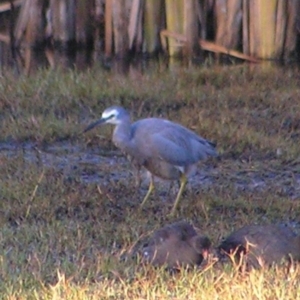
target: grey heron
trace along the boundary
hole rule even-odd
[[[155,118],[147,118],[131,123],[130,115],[128,111],[121,107],[117,106],[113,106],[104,110],[101,118],[87,127],[84,132],[88,131],[100,124],[109,123],[115,125],[112,140],[116,147],[120,149],[125,154],[130,157],[135,165],[139,167],[143,166],[148,170],[151,175],[148,191],[141,204],[143,206],[154,189],[154,176],[164,179],[171,180],[180,180],[180,187],[172,209],[171,214],[175,212],[188,179],[188,175],[192,173],[197,162],[211,156],[217,156],[217,152],[213,143],[201,137],[192,131],[179,124],[170,121],[165,119]]]

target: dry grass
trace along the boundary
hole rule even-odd
[[[233,267],[228,265],[171,274],[163,270],[137,264],[135,260],[123,260],[124,253],[149,232],[169,222],[182,219],[191,220],[209,236],[215,244],[233,229],[249,223],[270,223],[285,222],[299,227],[300,219],[299,184],[300,90],[298,70],[288,69],[250,69],[246,67],[218,67],[210,69],[176,69],[160,72],[151,69],[145,74],[122,76],[94,69],[83,73],[72,71],[67,72],[42,70],[31,77],[15,78],[7,73],[0,80],[0,103],[1,141],[12,150],[0,152],[0,240],[0,289],[2,298],[11,299],[277,299],[300,299],[299,286],[300,266],[254,271],[248,274],[241,274]],[[173,219],[167,216],[174,200],[162,195],[165,189],[158,188],[159,199],[153,197],[142,211],[137,210],[145,190],[135,191],[133,177],[128,175],[128,164],[123,159],[112,165],[99,163],[81,164],[77,162],[87,153],[94,154],[98,151],[105,156],[114,149],[110,141],[111,129],[103,128],[84,135],[79,134],[88,123],[99,116],[104,108],[112,104],[121,104],[132,110],[135,119],[152,115],[166,117],[184,124],[217,143],[222,159],[205,163],[202,169],[209,182],[202,185],[193,179],[191,188],[185,193],[177,215]],[[67,140],[69,147],[56,149],[55,155],[62,160],[60,168],[44,161],[46,147]],[[98,175],[100,179],[95,183],[82,180],[82,174]],[[67,152],[74,151],[74,147],[80,149],[71,154],[74,160],[68,160]],[[254,184],[257,180],[264,183],[260,188]],[[112,173],[117,174],[118,180],[113,180]]]

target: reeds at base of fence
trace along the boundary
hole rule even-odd
[[[123,57],[130,52],[136,53],[145,52],[149,54],[163,50],[171,56],[178,55],[193,57],[201,54],[200,48],[205,48],[205,42],[209,42],[209,49],[222,49],[232,54],[239,51],[251,58],[274,59],[289,58],[295,53],[299,31],[297,27],[297,20],[300,14],[300,0],[178,0],[28,0],[24,0],[21,6],[16,27],[14,31],[16,46],[23,45],[35,46],[43,43],[45,39],[66,44],[71,41],[85,45],[96,40],[103,37],[102,43],[106,56],[117,55]],[[102,18],[96,11],[101,11],[98,7],[103,7]],[[177,35],[184,36],[184,41],[173,37]],[[167,33],[160,39],[161,32]],[[209,35],[210,41],[205,40]]]

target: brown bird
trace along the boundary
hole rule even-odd
[[[233,254],[236,262],[239,263],[244,256],[247,268],[257,268],[265,266],[270,266],[274,263],[280,263],[283,259],[294,260],[300,260],[300,237],[298,236],[289,228],[277,225],[248,225],[230,234],[220,245],[218,249],[221,254]]]
[[[207,255],[211,245],[210,240],[205,236],[196,235],[197,233],[192,225],[185,221],[178,222],[168,225],[156,231],[153,235],[148,244],[144,245],[142,252],[143,261],[149,262],[156,266],[160,266],[165,265],[172,268],[183,266],[200,265],[203,260],[207,258]]]

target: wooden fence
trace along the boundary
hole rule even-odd
[[[11,8],[17,16],[10,34],[2,31],[0,38],[16,47],[37,47],[43,45],[47,42],[65,45],[72,43],[81,46],[89,46],[100,47],[107,56],[117,55],[122,57],[130,53],[144,53],[151,54],[164,51],[171,56],[178,55],[193,57],[200,56],[202,50],[228,54],[252,61],[259,59],[284,59],[295,57],[298,49],[300,28],[299,24],[300,10],[300,0],[21,0],[0,3],[0,13],[6,13]]]

